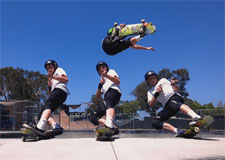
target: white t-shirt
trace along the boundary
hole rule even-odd
[[[150,88],[150,89],[147,94],[149,95],[147,95],[148,97],[148,102],[152,100],[154,93],[155,95],[156,89],[157,87],[161,85],[162,89],[162,90],[157,98],[157,101],[161,103],[162,103],[163,107],[165,107],[165,105],[170,98],[172,96],[176,93],[173,88],[171,84],[171,82],[164,78],[160,79],[156,85]]]
[[[52,79],[51,82],[51,91],[52,91],[56,88],[62,89],[64,91],[68,94],[69,94],[69,92],[67,88],[67,83],[64,83],[59,81],[55,79]],[[53,75],[54,76],[60,76],[64,75],[67,76],[65,71],[61,68],[57,68]]]
[[[105,94],[108,90],[110,88],[114,89],[121,93],[120,86],[115,84],[115,83],[108,79],[109,78],[104,77],[105,83],[104,83],[102,88],[101,91],[102,92]],[[109,75],[113,77],[115,76],[119,77],[115,71],[116,70],[111,69],[106,73]]]

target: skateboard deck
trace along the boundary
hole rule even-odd
[[[49,130],[45,131],[42,136],[40,132],[36,130],[31,127],[32,128],[24,127],[24,125],[21,129],[22,139],[23,142],[26,142],[26,140],[33,141],[37,141],[45,139],[49,139],[54,138],[57,133],[55,131]]]
[[[143,23],[139,23],[137,24],[133,24],[125,25],[125,27],[121,29],[119,29],[119,36],[125,36],[136,35],[141,33],[143,29]],[[156,28],[155,25],[150,22],[151,23],[149,23],[145,26],[146,28],[144,32],[144,34],[152,34],[156,32]]]
[[[212,116],[205,116],[194,125],[189,127],[190,128],[186,129],[184,133],[181,137],[187,138],[191,138],[195,136],[199,133],[200,133],[201,129],[205,128],[209,130],[209,129],[213,122],[214,121]]]
[[[115,36],[124,37],[132,35],[144,34],[145,35],[150,34],[154,34],[156,31],[156,26],[151,22],[147,22],[143,19],[142,18],[141,23],[133,24],[122,25],[124,26],[122,28],[120,25],[119,27],[117,22],[114,23],[114,27],[113,27],[108,30],[108,34],[109,36],[111,32],[111,35]]]
[[[36,134],[38,133],[35,133],[32,129],[26,128],[21,128],[21,131],[22,137],[21,137],[23,142],[30,141],[37,141],[45,139],[55,138],[52,136],[44,136],[46,135],[40,136]]]

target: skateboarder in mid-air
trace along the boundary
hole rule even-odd
[[[98,131],[99,130],[103,130],[107,131],[110,135],[115,135],[119,133],[119,129],[115,127],[113,123],[113,120],[115,116],[115,112],[114,107],[119,103],[121,95],[121,91],[119,86],[120,82],[120,80],[115,70],[109,68],[106,62],[100,61],[96,66],[97,71],[100,76],[100,80],[97,91],[96,92],[96,98],[100,98],[103,93],[104,95],[104,104],[101,110],[99,110],[91,115],[90,121],[94,124],[96,125],[103,124],[103,125],[96,128],[97,133]],[[104,119],[102,118],[105,114],[106,118]]]
[[[55,135],[58,135],[63,133],[63,129],[57,124],[51,116],[51,113],[55,111],[58,107],[64,103],[66,99],[69,92],[68,91],[67,86],[68,78],[65,71],[61,68],[59,68],[57,62],[53,60],[49,60],[45,62],[44,66],[47,71],[48,85],[50,94],[44,105],[43,111],[42,112],[41,117],[37,125],[33,125],[23,124],[23,127],[26,128],[33,130],[39,136],[45,136],[46,132],[44,129],[46,124],[48,124],[52,126],[52,130],[51,130],[46,133],[51,133]]]
[[[184,105],[184,100],[182,96],[177,92],[178,87],[177,87],[175,79],[172,79],[171,82],[164,78],[158,80],[157,75],[156,73],[152,71],[148,71],[145,75],[145,79],[148,85],[152,86],[151,87],[147,94],[148,98],[148,104],[153,108],[157,101],[161,103],[164,107],[162,111],[159,112],[156,118],[157,119],[154,119],[152,123],[152,127],[159,130],[163,129],[166,130],[173,132],[178,136],[182,136],[185,132],[176,128],[170,124],[165,122],[167,120],[171,117],[173,116],[179,111],[191,117],[194,120],[188,125],[195,125],[201,117],[185,104]]]
[[[142,28],[141,32],[137,33],[138,35],[135,36],[127,39],[124,39],[128,36],[120,36],[118,32],[126,26],[125,24],[121,24],[118,26],[114,24],[116,26],[113,28],[109,29],[109,30],[106,37],[103,39],[102,43],[102,47],[105,53],[109,55],[114,55],[119,53],[129,48],[138,49],[150,50],[154,51],[155,49],[151,47],[146,47],[139,45],[135,44],[139,41],[146,35],[145,30],[145,26],[146,26],[149,24],[143,20],[143,30]],[[153,34],[155,31],[154,29],[154,31]],[[155,27],[154,28],[155,30]]]

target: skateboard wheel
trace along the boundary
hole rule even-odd
[[[198,132],[196,133],[200,132],[200,128],[199,127],[195,127],[194,131],[195,129],[195,132]]]
[[[22,141],[25,142],[26,140],[26,136],[22,136]]]

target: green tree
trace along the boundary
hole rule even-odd
[[[173,76],[178,80],[178,86],[180,90],[180,92],[179,90],[180,94],[184,96],[184,98],[188,98],[186,97],[190,94],[186,91],[185,85],[186,87],[187,82],[190,80],[188,71],[185,69],[178,69],[173,71],[172,72]]]
[[[4,100],[22,100],[26,99],[38,101],[42,101],[45,99],[48,92],[47,88],[47,80],[46,76],[37,72],[30,71],[24,70],[20,68],[15,69],[11,67],[7,67],[5,68],[0,68],[0,98]]]
[[[149,90],[150,86],[149,87],[145,81],[137,85],[137,87],[133,90],[131,94],[135,96],[137,101],[138,101],[139,106],[140,110],[144,110],[148,111],[149,109],[149,107],[147,101],[147,91]]]
[[[138,101],[136,100],[132,101],[126,101],[121,103],[119,107],[120,108],[120,112],[123,113],[135,113],[140,109],[139,105],[140,106]]]

